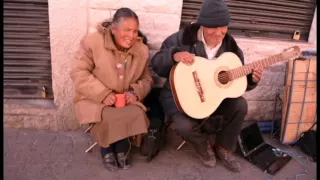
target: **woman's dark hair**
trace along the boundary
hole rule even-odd
[[[113,17],[112,23],[116,25],[120,23],[121,22],[123,18],[132,18],[136,19],[139,24],[139,19],[136,13],[129,8],[121,8],[117,10]]]
[[[124,19],[122,18],[134,18],[139,24],[139,19],[136,13],[129,8],[119,8],[114,15],[111,24],[110,22],[106,22],[102,25],[105,27],[107,27],[112,24],[117,25]],[[144,44],[147,44],[147,38],[140,30],[138,32],[138,36],[143,38],[142,39]]]

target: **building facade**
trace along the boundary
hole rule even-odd
[[[163,40],[171,34],[179,30],[181,26],[181,22],[186,20],[185,15],[189,5],[195,0],[164,0],[160,1],[148,0],[142,0],[138,1],[130,0],[48,0],[47,8],[48,12],[48,29],[50,48],[50,61],[51,87],[39,87],[39,92],[44,89],[49,89],[41,93],[43,98],[36,99],[35,101],[47,101],[43,107],[38,102],[36,106],[22,104],[13,96],[7,96],[5,100],[5,112],[4,125],[10,127],[19,127],[58,130],[71,130],[79,127],[74,115],[73,98],[74,90],[70,76],[71,63],[79,46],[80,39],[87,33],[93,32],[97,23],[105,19],[111,19],[116,10],[121,7],[128,7],[134,10],[139,16],[141,29],[148,38],[151,57],[160,47]],[[303,27],[308,29],[307,36],[300,34],[306,40],[298,40],[275,38],[263,36],[251,37],[257,35],[236,34],[235,38],[242,49],[244,53],[246,64],[280,52],[284,49],[297,44],[303,50],[316,50],[316,7],[312,11],[312,16],[309,27]],[[250,92],[245,93],[244,97],[248,100],[249,107],[249,111],[246,119],[254,119],[263,121],[273,119],[275,99],[277,93],[283,94],[286,64],[276,64],[266,70],[258,87]],[[7,19],[12,19],[9,10],[18,8],[11,8],[12,4],[9,0],[4,9],[6,23],[6,12],[8,12]],[[280,119],[281,113],[281,103],[276,108],[276,118]],[[4,67],[5,71],[8,75],[12,72],[10,68],[10,64]],[[5,76],[5,80],[13,87],[12,79],[7,80],[10,76]],[[194,6],[193,15],[200,7]],[[11,34],[11,29],[7,29],[7,33]],[[52,106],[48,105],[48,101],[52,101]],[[31,102],[27,99],[33,99],[27,97],[25,101]],[[233,30],[238,30],[242,28],[238,27]],[[236,12],[230,7],[232,13]],[[245,4],[250,8],[250,4]],[[292,34],[296,30],[292,29]],[[5,34],[5,38],[10,36]],[[9,62],[10,59],[4,61]]]

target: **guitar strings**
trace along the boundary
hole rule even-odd
[[[232,80],[242,76],[242,74],[244,70],[245,74],[249,73],[246,71],[249,71],[253,69],[253,67],[256,67],[260,65],[258,64],[262,64],[264,60],[269,60],[265,63],[267,64],[271,62],[272,63],[277,63],[276,58],[280,58],[276,56],[278,56],[282,54],[273,55],[271,59],[270,57],[256,62],[251,63],[246,65],[247,67],[246,66],[242,72],[239,68],[237,68],[227,71],[223,72],[220,74],[218,74],[218,80],[221,82],[226,82],[226,83]],[[228,73],[229,72],[231,73]]]
[[[223,83],[227,83],[232,80],[238,77],[239,76],[230,76],[232,75],[227,72],[222,72],[224,73],[218,74],[218,78],[219,82]]]
[[[218,75],[218,79],[220,80],[224,80],[229,81],[233,78],[230,77],[232,77],[228,72],[235,71],[239,71],[239,69],[235,68],[237,69],[233,69],[222,73]],[[237,78],[237,76],[234,76],[234,78]],[[237,72],[240,73],[241,75],[241,72]],[[236,72],[232,72],[234,73]]]
[[[229,79],[229,74],[226,72],[223,73],[218,75],[218,78],[222,78],[225,79],[225,78]]]
[[[218,79],[220,83],[228,83],[230,80],[229,74],[227,72],[223,72],[223,73],[218,75]]]

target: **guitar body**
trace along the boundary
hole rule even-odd
[[[196,119],[202,119],[211,115],[219,106],[225,98],[235,98],[243,95],[247,87],[247,80],[246,76],[238,78],[225,84],[221,83],[218,79],[218,73],[243,66],[238,56],[230,52],[224,53],[215,60],[210,60],[200,57],[195,57],[194,63],[190,66],[180,63],[173,67],[170,74],[171,87],[175,102],[180,111],[184,112],[189,116]],[[193,73],[196,72],[203,94],[203,101],[201,101],[195,81]]]

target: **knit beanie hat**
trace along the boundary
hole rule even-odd
[[[198,15],[197,23],[202,26],[210,28],[214,28],[219,27],[226,26],[229,24],[230,20],[230,16],[227,5],[224,0],[204,0],[204,1],[200,10],[199,17]]]

